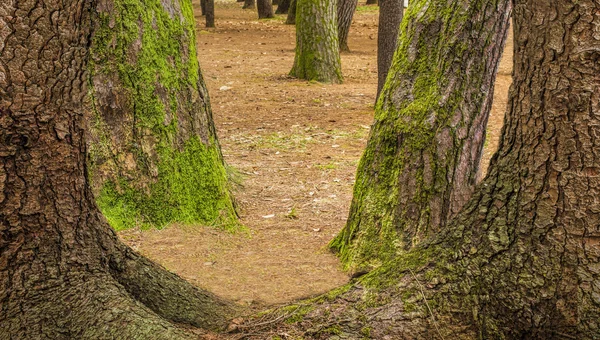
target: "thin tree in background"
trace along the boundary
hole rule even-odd
[[[341,65],[337,34],[337,21],[336,0],[297,0],[296,27],[296,50],[294,63],[290,75],[297,78],[330,83],[342,83]]]
[[[273,7],[271,1],[272,0],[256,0],[257,2],[257,7],[258,15],[259,19],[263,19],[272,18],[274,17],[273,11]]]
[[[290,3],[290,7],[288,11],[288,15],[285,23],[291,25],[295,25],[296,21],[297,4],[297,0],[291,0]]]
[[[206,27],[209,28],[215,27],[215,5],[214,0],[204,0],[205,2],[206,14]]]
[[[338,17],[338,33],[339,47],[340,51],[349,51],[348,42],[348,37],[352,21],[352,19],[358,3],[358,0],[338,0],[337,19]]]
[[[278,14],[287,14],[290,7],[291,0],[281,0],[278,5],[277,9],[275,13]]]
[[[404,0],[380,0],[379,4],[378,43],[377,55],[378,75],[378,81],[377,94],[376,98],[378,98],[385,82],[396,49],[400,25],[403,17],[404,9]]]
[[[243,4],[242,9],[254,9],[256,6],[256,0],[245,0],[244,2],[244,6]]]

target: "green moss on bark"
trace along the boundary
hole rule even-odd
[[[92,115],[90,127],[92,138],[89,147],[89,173],[100,209],[114,228],[122,229],[140,225],[161,227],[171,222],[196,223],[232,227],[237,225],[232,199],[228,189],[226,173],[213,125],[208,95],[198,66],[192,6],[190,0],[113,0],[106,1],[98,13],[99,23],[94,34],[90,67]]]

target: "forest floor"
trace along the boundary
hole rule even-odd
[[[342,271],[338,260],[327,248],[327,244],[345,224],[350,204],[357,165],[368,136],[373,117],[377,80],[376,50],[378,6],[364,6],[361,0],[350,33],[349,45],[352,52],[342,54],[343,85],[332,85],[296,80],[287,76],[294,59],[295,27],[284,24],[286,16],[278,14],[275,19],[257,20],[256,10],[241,10],[242,3],[229,1],[216,3],[216,29],[205,29],[198,2],[194,1],[197,24],[199,61],[209,90],[215,123],[225,159],[237,179],[234,192],[245,231],[234,233],[197,226],[172,225],[162,230],[129,230],[118,233],[130,246],[195,284],[241,304],[257,307],[285,302],[322,293],[347,282],[349,277]],[[485,169],[491,156],[496,149],[506,105],[512,62],[510,55],[503,58],[499,71],[482,164]],[[512,50],[512,38],[505,47],[509,55]]]

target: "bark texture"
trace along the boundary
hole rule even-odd
[[[391,70],[390,76],[376,105],[376,113],[367,147],[359,165],[349,217],[345,227],[330,245],[337,251],[346,267],[355,270],[368,270],[404,251],[428,236],[436,233],[458,212],[474,191],[485,134],[485,129],[492,101],[494,81],[509,25],[510,0],[412,1],[402,28],[399,46]]]
[[[273,8],[271,0],[256,0],[257,2],[257,7],[258,15],[259,19],[273,18],[274,16],[273,12]]]
[[[278,5],[277,9],[275,13],[278,14],[287,14],[290,6],[291,0],[281,0]]]
[[[600,97],[599,2],[572,0],[515,0],[514,4],[515,60],[512,86],[500,146],[492,161],[489,173],[460,213],[435,237],[361,278],[358,284],[344,287],[319,298],[282,310],[299,311],[285,322],[297,322],[297,328],[286,333],[313,338],[327,338],[335,334],[338,338],[413,339],[600,339],[600,200],[599,153]]]
[[[338,33],[339,47],[340,51],[349,51],[348,42],[348,38],[353,16],[357,6],[359,0],[339,0],[338,3],[337,15],[338,21]]]
[[[330,83],[342,83],[341,63],[339,52],[337,32],[336,0],[297,0],[296,27],[296,50],[294,63],[290,75],[297,78]]]
[[[215,27],[215,5],[214,0],[206,0],[206,18],[205,25],[208,29],[209,28]]]
[[[91,85],[87,108],[89,139],[89,177],[99,206],[111,225],[117,230],[137,226],[147,227],[151,226],[162,227],[172,222],[195,223],[232,227],[236,225],[232,199],[229,193],[225,169],[215,131],[208,93],[198,66],[192,5],[190,0],[98,0],[97,5],[98,18],[91,45],[90,81]],[[208,13],[207,24],[211,17]]]
[[[7,1],[0,6],[0,338],[5,339],[77,339],[147,338],[160,339],[191,338],[192,334],[173,326],[175,321],[212,329],[222,328],[235,309],[230,305],[192,286],[180,278],[137,254],[120,242],[97,208],[87,181],[84,104],[89,82],[88,65],[92,23],[96,14],[91,1],[64,1],[51,2]]]
[[[392,63],[394,52],[396,51],[400,25],[403,17],[404,9],[404,0],[381,0],[379,4],[380,8],[379,12],[378,29],[378,42],[377,55],[378,79],[377,98],[378,98],[385,83],[389,69]]]
[[[297,0],[291,0],[290,5],[290,7],[288,11],[288,15],[286,20],[286,24],[295,25],[296,21],[297,4]]]

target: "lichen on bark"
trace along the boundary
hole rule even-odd
[[[197,61],[193,11],[190,0],[103,0],[98,2],[97,11],[98,21],[91,44],[90,85],[88,104],[89,155],[88,159],[90,180],[100,208],[112,226],[117,230],[136,226],[147,227],[151,226],[162,227],[171,222],[196,223],[233,228],[237,223],[220,149],[213,124],[209,98]]]

